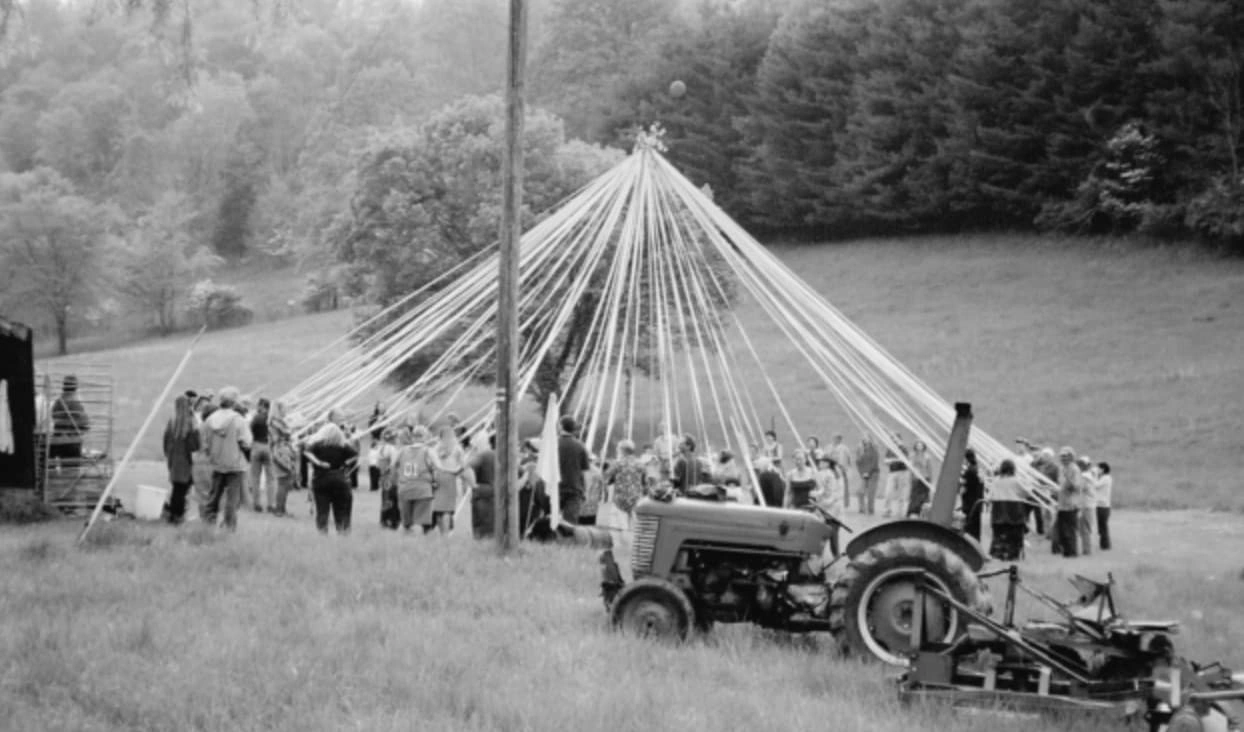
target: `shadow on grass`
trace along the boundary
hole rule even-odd
[[[95,550],[128,547],[145,547],[153,544],[162,527],[129,520],[119,520],[103,523],[96,523],[88,534],[81,546],[87,550]]]

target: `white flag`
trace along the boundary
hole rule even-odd
[[[560,477],[558,448],[559,428],[559,403],[557,395],[553,394],[549,398],[544,425],[541,436],[541,442],[537,465],[537,475],[543,480],[550,503],[550,528],[556,529],[561,513],[559,489]]]

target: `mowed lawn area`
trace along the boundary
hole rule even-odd
[[[1244,509],[1244,263],[1183,248],[1144,247],[1125,243],[1010,236],[977,236],[855,241],[850,243],[776,247],[782,259],[877,341],[948,400],[972,402],[979,426],[1008,444],[1018,435],[1050,445],[1072,444],[1079,452],[1113,464],[1119,506]],[[295,318],[206,335],[177,388],[236,385],[246,392],[277,396],[325,364],[332,353],[307,361],[307,356],[342,335],[353,320],[345,312]],[[841,409],[801,362],[798,352],[745,302],[740,310],[778,385],[804,434],[846,433],[852,443],[858,439]],[[85,360],[111,364],[116,380],[116,454],[125,448],[189,341],[181,337],[83,355]],[[139,458],[159,458],[159,420],[142,442]],[[491,397],[486,389],[473,390],[476,401]]]
[[[83,551],[72,547],[78,523],[6,529],[0,540],[0,730],[623,730],[841,730],[846,732],[1102,730],[1098,724],[965,716],[937,706],[902,707],[890,681],[897,670],[841,659],[828,635],[790,636],[746,626],[719,626],[710,634],[673,648],[611,633],[598,594],[596,552],[585,548],[529,546],[502,560],[490,542],[402,536],[376,527],[376,495],[363,492],[357,498],[353,535],[320,537],[313,531],[302,492],[294,495],[295,520],[242,512],[238,534],[224,536],[193,523],[179,529],[124,521],[99,525]],[[1184,620],[1176,648],[1192,659],[1244,665],[1244,577],[1244,535],[1231,514],[1126,511],[1116,518],[1115,551],[1064,561],[1036,548],[1023,566],[1025,581],[1062,599],[1075,595],[1066,578],[1076,571],[1103,580],[1112,571],[1121,608],[1133,618]],[[847,522],[860,529],[866,523],[850,514]],[[1020,617],[1054,618],[1049,611]]]

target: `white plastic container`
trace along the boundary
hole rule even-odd
[[[163,507],[169,496],[169,490],[165,488],[139,484],[136,491],[134,513],[138,519],[157,520],[161,518]]]

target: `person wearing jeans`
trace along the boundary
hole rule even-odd
[[[336,424],[329,422],[316,433],[307,452],[309,462],[315,469],[312,481],[312,489],[316,511],[316,527],[322,533],[327,533],[329,515],[331,512],[337,534],[349,534],[353,498],[347,472],[357,461],[357,451],[347,443],[343,432]]]
[[[163,448],[172,489],[167,506],[167,519],[170,523],[179,524],[184,520],[187,496],[193,482],[194,453],[200,449],[200,435],[189,397],[185,395],[180,395],[175,400],[174,415],[167,424],[163,436]]]
[[[237,388],[227,387],[219,392],[220,408],[212,412],[203,425],[204,449],[208,456],[212,471],[211,480],[211,489],[204,514],[213,523],[217,515],[221,514],[221,525],[231,531],[236,529],[236,513],[243,494],[247,464],[245,451],[250,449],[252,439],[249,426],[246,419],[234,409],[238,396]],[[223,514],[219,513],[223,502]]]
[[[265,397],[258,400],[256,411],[250,422],[252,437],[252,445],[249,470],[249,484],[254,493],[254,509],[259,512],[266,508],[269,513],[277,513],[277,496],[278,490],[276,472],[269,443],[269,417],[270,403]],[[261,479],[264,487],[262,494],[260,491]],[[261,504],[261,494],[264,502]]]

